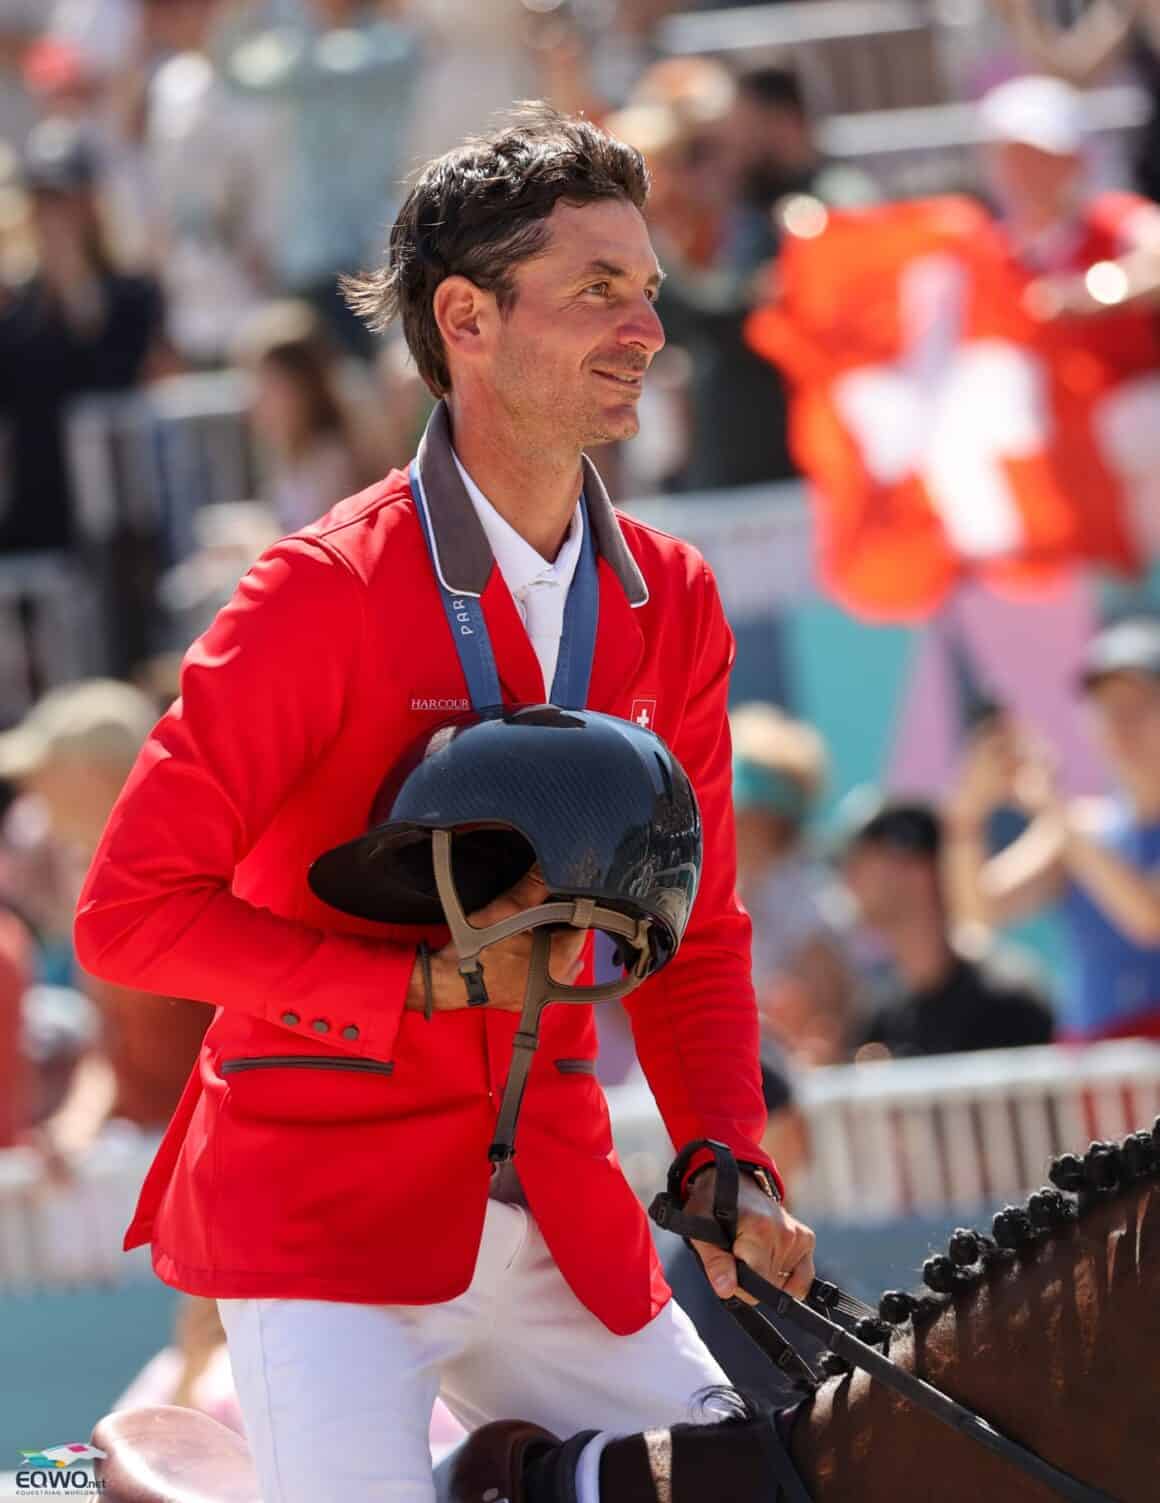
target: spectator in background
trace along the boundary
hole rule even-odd
[[[761,66],[740,74],[730,121],[730,140],[740,168],[740,192],[734,213],[729,256],[741,271],[755,271],[777,254],[779,237],[775,208],[781,199],[803,193],[835,208],[855,207],[875,202],[880,196],[871,178],[857,167],[827,159],[817,144],[798,75],[788,66]]]
[[[1065,10],[1042,8],[1030,0],[993,0],[998,11],[1006,19],[1023,57],[1032,65],[1078,86],[1088,85],[1110,72],[1117,63],[1128,61],[1149,98],[1150,112],[1134,143],[1136,184],[1141,193],[1154,200],[1160,200],[1160,0],[1094,0],[1079,8],[1066,8],[1070,24],[1060,25]]]
[[[540,95],[543,73],[531,51],[531,32],[540,30],[537,21],[558,19],[530,14],[541,6],[529,6],[522,0],[400,0],[393,6],[387,1],[386,12],[396,10],[417,29],[420,39],[419,68],[405,142],[400,158],[406,170],[459,145],[469,135],[486,129],[493,114],[510,109],[514,101]]]
[[[766,259],[777,247],[764,205],[742,197],[743,185],[754,195],[768,187],[774,150],[792,134],[767,128],[776,111],[747,97],[722,62],[694,56],[660,62],[641,76],[627,108],[607,120],[607,130],[637,146],[645,155],[655,182],[648,209],[650,228],[667,275],[658,304],[668,343],[670,365],[678,349],[687,356],[683,369],[686,445],[667,486],[680,491],[751,485],[792,478],[797,472],[787,449],[785,389],[779,372],[751,349],[743,334],[746,317],[766,290]],[[805,170],[802,146],[790,153],[781,171],[785,182],[798,181]],[[813,157],[817,188],[825,181],[820,158]],[[803,116],[801,138],[809,139]]]
[[[1160,620],[1137,617],[1109,627],[1094,638],[1083,669],[1081,687],[1121,791],[1114,799],[1067,802],[1059,794],[1048,758],[1007,715],[982,730],[970,747],[951,807],[948,870],[954,911],[960,919],[995,926],[1057,903],[1071,952],[1071,973],[1063,997],[1062,1022],[1068,1035],[1083,1039],[1140,1035],[1160,1038]],[[1032,817],[1026,832],[996,856],[989,855],[987,823],[995,808],[1014,802]]]
[[[740,707],[729,717],[734,750],[733,791],[738,857],[738,891],[753,921],[752,971],[763,1025],[792,1056],[812,1064],[833,1063],[845,1057],[853,987],[843,947],[841,902],[832,880],[812,858],[806,844],[806,822],[825,781],[826,753],[818,732],[771,706],[756,704]]]
[[[1028,425],[1047,434],[1052,421],[1064,431],[1090,424],[1099,458],[1099,469],[1086,460],[1082,448],[1068,453],[1070,473],[1091,489],[1082,522],[1092,557],[1123,558],[1127,551],[1148,557],[1160,548],[1160,207],[1130,193],[1092,193],[1085,154],[1086,113],[1081,95],[1053,77],[1021,77],[1000,85],[982,99],[979,109],[985,168],[999,205],[986,279],[981,277],[975,307],[967,318],[985,360],[992,341],[1024,337],[1028,319],[1049,327],[1038,335],[1045,349],[1055,340],[1075,347],[1072,359],[1057,357],[1046,397],[1023,398],[1020,383],[987,378],[987,367],[964,373],[964,391],[981,386],[1000,410],[1022,398],[1029,408]],[[1050,404],[1046,430],[1033,404]],[[1075,411],[1086,400],[1087,413]]]
[[[157,716],[147,696],[121,682],[97,679],[58,687],[38,702],[20,725],[0,736],[0,777],[43,805],[47,819],[47,836],[68,860],[69,887],[59,906],[71,915],[83,876],[122,784]],[[167,1124],[196,1060],[202,1036],[214,1011],[206,1004],[151,995],[85,977],[81,983],[96,1008],[101,1023],[98,1048],[80,1065],[67,1097],[35,1137],[50,1162],[59,1166],[94,1143],[108,1124],[118,1120],[154,1136]],[[9,875],[15,892],[21,893],[20,864],[14,860]]]
[[[546,6],[532,32],[532,42],[540,68],[540,92],[565,114],[584,113],[601,124],[610,110],[624,108],[634,97],[639,78],[667,55],[659,34],[660,23],[672,12],[689,8],[679,0],[593,0],[573,6]]]
[[[0,290],[0,417],[8,439],[0,507],[0,553],[69,549],[75,540],[73,495],[66,462],[65,419],[70,402],[85,393],[129,390],[145,378],[162,333],[162,299],[156,283],[148,277],[124,274],[114,264],[103,229],[98,200],[95,157],[80,126],[60,119],[40,123],[30,135],[24,162],[24,186],[29,197],[35,269],[28,281]]]
[[[224,11],[223,0],[145,0],[140,71],[148,80],[144,98],[143,149],[152,245],[167,301],[169,338],[182,360],[195,367],[223,366],[240,322],[275,291],[272,267],[282,175],[282,132],[279,112],[270,100],[247,98],[226,85],[212,55],[213,27]],[[146,59],[159,55],[162,59],[150,76]]]
[[[344,348],[369,360],[374,350],[373,338],[338,293],[338,277],[356,272],[376,257],[401,195],[419,59],[418,34],[393,16],[400,7],[385,0],[303,0],[303,19],[268,29],[260,15],[255,26],[253,0],[239,0],[219,39],[224,75],[235,90],[280,105],[286,132],[285,178],[274,246],[274,274],[282,289],[313,304]],[[427,100],[427,109],[438,114],[438,101]]]
[[[383,473],[372,460],[352,394],[344,390],[340,362],[322,321],[308,304],[288,300],[260,310],[245,328],[235,346],[235,358],[251,375],[254,384],[249,413],[252,429],[268,460],[267,497],[281,529],[288,534],[312,523],[344,497],[355,494]]]
[[[1046,1043],[1052,1038],[1052,1013],[1028,966],[1017,953],[989,941],[969,954],[954,940],[940,866],[943,843],[942,820],[929,804],[877,800],[850,811],[841,845],[840,868],[864,924],[885,947],[894,972],[892,994],[877,1007],[862,1031],[863,1042],[876,1055],[915,1056]]]
[[[1129,193],[1092,193],[1085,154],[1087,121],[1082,95],[1057,79],[1027,75],[998,85],[980,100],[979,119],[985,176],[998,205],[1000,229],[1010,257],[1038,279],[1029,288],[1032,311],[1041,318],[1106,314],[1131,301],[1154,304],[1160,289],[1160,208]],[[1085,274],[1097,260],[1115,257],[1124,281],[1118,296],[1095,295]]]

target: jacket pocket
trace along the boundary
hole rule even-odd
[[[358,1058],[345,1059],[328,1056],[306,1056],[289,1055],[246,1057],[224,1060],[220,1064],[221,1074],[227,1074],[239,1071],[275,1067],[343,1070],[376,1074],[389,1075],[393,1073],[395,1063]]]
[[[583,1074],[596,1076],[595,1060],[587,1058],[562,1058],[554,1061],[556,1070],[563,1074]]]
[[[272,1055],[222,1059],[219,1066],[231,1114],[240,1119],[314,1127],[387,1120],[399,1112],[398,1085],[392,1078],[395,1063],[361,1058],[297,1055]]]

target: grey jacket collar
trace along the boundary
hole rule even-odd
[[[432,412],[416,455],[423,497],[415,496],[416,505],[425,505],[435,543],[436,568],[443,586],[456,594],[479,597],[484,592],[494,562],[488,540],[453,460],[447,405],[441,400]],[[595,545],[615,573],[630,605],[636,607],[648,602],[647,584],[623,537],[611,502],[598,472],[586,455],[582,455],[583,485]]]

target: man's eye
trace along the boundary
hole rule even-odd
[[[607,281],[601,281],[589,286],[585,291],[596,291],[602,296],[606,295],[609,290],[611,284]]]

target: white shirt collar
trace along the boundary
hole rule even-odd
[[[518,600],[534,580],[561,586],[565,598],[571,585],[583,543],[583,514],[578,502],[565,539],[554,563],[545,559],[517,532],[487,499],[463,466],[457,454],[452,450],[454,462],[483,527],[493,554],[511,593]]]

